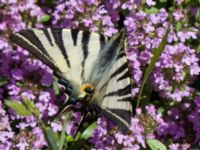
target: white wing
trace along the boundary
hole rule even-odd
[[[44,62],[47,65],[54,70],[54,75],[60,78],[64,77],[71,83],[76,95],[79,95],[79,89],[83,83],[90,83],[96,88],[94,96],[91,100],[91,103],[98,103],[102,108],[102,113],[107,117],[111,118],[116,124],[121,124],[118,126],[128,127],[130,120],[132,109],[130,101],[130,80],[128,74],[127,60],[123,50],[124,40],[122,32],[118,34],[109,40],[102,35],[95,33],[91,33],[87,31],[83,31],[64,29],[27,29],[16,33],[11,36],[11,40],[27,50],[37,58]]]

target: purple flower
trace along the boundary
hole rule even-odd
[[[13,69],[11,73],[13,78],[16,80],[21,80],[22,78],[22,71],[18,69]]]
[[[66,129],[66,133],[69,135],[73,135],[72,136],[76,133],[77,129],[77,128],[73,122],[68,122],[67,125]]]
[[[170,144],[169,149],[172,150],[179,150],[179,144]]]
[[[122,5],[122,9],[125,9],[132,10],[133,6],[133,2],[135,1],[131,0],[129,1],[128,1]]]
[[[104,25],[113,27],[113,22],[112,24],[111,17],[109,16],[104,16],[102,19],[102,24]]]
[[[198,106],[196,107],[200,107],[200,95],[199,98],[198,96],[195,102],[195,104]]]
[[[21,97],[26,99],[33,100],[35,99],[35,96],[31,90],[27,90],[29,91],[25,91],[21,93]]]
[[[44,112],[47,108],[48,104],[47,103],[43,103],[39,102],[35,104],[37,105],[36,106],[40,112],[40,113],[44,113]]]
[[[20,88],[13,84],[9,84],[7,87],[9,91],[9,95],[14,96],[18,95],[21,90]]]
[[[110,0],[110,2],[112,5],[113,9],[114,9],[118,8],[121,4],[120,0]]]
[[[47,101],[49,101],[51,97],[50,98],[50,93],[48,92],[42,91],[40,92],[39,101],[49,102]]]
[[[190,146],[189,144],[184,144],[174,143],[169,145],[169,150],[189,150]]]
[[[108,27],[104,29],[104,33],[106,36],[110,36],[109,37],[118,32],[118,30],[112,27]]]
[[[125,135],[124,135],[120,133],[116,133],[115,136],[115,137],[117,140],[118,144],[122,144],[125,139]]]
[[[54,105],[50,103],[48,107],[48,115],[51,116],[55,115],[58,111],[58,106]]]
[[[177,11],[173,12],[173,15],[176,21],[177,20],[178,21],[184,18],[184,16],[181,10],[175,10]]]
[[[192,64],[194,65],[190,66],[190,74],[193,75],[199,75],[200,71],[200,68],[198,64]]]
[[[133,17],[126,17],[125,21],[124,22],[125,27],[126,26],[128,31],[136,29],[136,25],[135,21]]]
[[[82,21],[86,27],[88,27],[94,22],[92,20],[88,18],[84,18],[83,20],[82,18]]]
[[[62,131],[62,127],[60,123],[58,123],[53,122],[51,123],[51,127],[52,127],[54,132]]]
[[[39,149],[47,145],[45,138],[43,134],[43,132],[40,128],[36,127],[32,130],[32,132],[34,135],[36,139],[33,144],[35,149]]]
[[[181,4],[184,0],[176,0],[177,4]]]
[[[157,3],[155,1],[151,0],[146,0],[146,4],[149,6],[153,6]]]
[[[27,143],[25,138],[23,137],[21,138],[20,139],[20,143],[16,144],[16,147],[20,149],[18,150],[25,150],[27,146],[28,148],[29,144]]]
[[[48,86],[52,84],[53,82],[52,74],[51,74],[47,72],[45,72],[40,81],[43,86]]]

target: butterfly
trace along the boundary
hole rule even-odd
[[[127,131],[129,127],[132,114],[131,95],[131,84],[127,58],[124,49],[125,45],[124,34],[123,30],[111,38],[109,38],[101,34],[86,31],[66,29],[55,29],[47,28],[45,29],[28,29],[22,30],[10,36],[10,39],[16,44],[29,51],[33,55],[40,60],[54,71],[54,75],[59,79],[65,79],[70,82],[73,89],[72,95],[76,98],[80,97],[84,97],[84,102],[87,106],[98,105],[101,109],[100,114],[117,125],[118,128],[123,131]]]

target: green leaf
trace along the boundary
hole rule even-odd
[[[157,109],[157,113],[159,113],[164,114],[162,113],[166,110],[162,107],[160,107]]]
[[[121,11],[121,14],[124,16],[126,16],[131,12],[127,9],[125,9]]]
[[[42,16],[39,22],[44,23],[44,22],[48,22],[51,18],[51,16],[46,14]]]
[[[46,128],[44,124],[43,123],[42,127],[45,137],[46,140],[50,149],[51,150],[58,150],[57,142],[55,138],[54,133],[51,128],[47,127]]]
[[[38,109],[35,105],[33,101],[26,99],[24,99],[23,102],[27,109],[28,110],[36,116],[38,117],[40,113]]]
[[[8,78],[4,78],[0,77],[0,86],[3,86],[8,83]]]
[[[16,101],[6,100],[5,103],[8,107],[12,109],[20,116],[30,116],[31,114],[31,112],[20,102]]]
[[[197,11],[196,16],[195,14],[195,18],[198,22],[200,18],[200,7]]]
[[[59,89],[59,88],[57,80],[54,80],[53,85],[54,92],[56,96],[60,94]]]
[[[66,150],[81,150],[81,147],[82,149],[86,141],[81,139],[79,140],[78,140],[74,142],[71,143],[71,146]]]
[[[140,104],[140,100],[143,92],[143,90],[148,78],[154,67],[156,62],[164,49],[167,43],[168,33],[169,35],[170,29],[170,24],[169,24],[165,34],[157,49],[155,50],[152,58],[151,59],[150,63],[147,68],[144,74],[144,76],[141,87],[139,93],[136,106],[137,108]]]
[[[200,53],[200,46],[199,44],[196,50],[197,53]]]
[[[24,83],[22,82],[16,82],[16,85],[20,87],[24,86]]]
[[[154,139],[147,139],[147,143],[148,145],[151,149],[152,150],[167,150],[166,146],[158,140]]]
[[[144,103],[142,104],[146,105],[149,104],[150,98],[152,94],[152,90],[153,92],[152,87],[150,80],[149,82],[148,80],[146,84],[145,84],[142,96],[142,98],[141,98]]]
[[[160,0],[161,3],[167,2],[167,0]]]
[[[81,139],[85,139],[85,140],[90,138],[91,137],[94,130],[97,126],[96,122],[93,122],[92,124],[88,126],[82,134],[81,137]]]
[[[75,140],[74,139],[71,135],[67,135],[66,140],[67,142],[71,142]]]
[[[62,150],[63,148],[64,143],[66,138],[65,139],[66,135],[65,133],[66,129],[67,121],[65,121],[65,122],[62,129],[61,136],[59,144],[59,150]]]
[[[181,22],[177,22],[175,26],[176,31],[180,31],[182,27],[182,23]]]
[[[155,7],[150,7],[152,8],[145,8],[145,12],[148,14],[154,14],[159,12],[159,9]]]

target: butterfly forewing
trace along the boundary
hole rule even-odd
[[[27,29],[16,33],[11,36],[11,40],[28,51],[47,65],[54,70],[54,74],[59,78],[64,77],[70,82],[77,96],[81,93],[79,90],[82,84],[86,83],[90,83],[96,88],[95,93],[90,103],[96,103],[100,105],[103,111],[102,112],[106,117],[110,118],[117,124],[128,127],[132,110],[130,100],[131,99],[130,94],[131,93],[130,86],[130,80],[128,74],[127,60],[124,54],[123,46],[124,42],[123,33],[121,32],[109,40],[108,38],[100,34],[83,31],[64,29]]]
[[[94,33],[90,33],[87,31],[83,31],[64,29],[53,29],[47,28],[49,29],[29,29],[23,30],[11,36],[11,40],[27,50],[37,58],[44,62],[47,65],[55,71],[54,73],[60,78],[61,76],[69,80],[77,94],[78,96],[80,87],[82,84],[88,77],[90,75],[95,61],[101,48],[105,43],[105,38],[103,41],[101,35]]]

